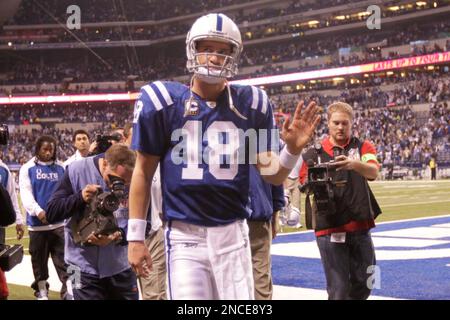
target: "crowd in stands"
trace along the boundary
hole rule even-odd
[[[377,148],[377,155],[381,163],[386,166],[393,164],[414,166],[426,164],[431,155],[437,155],[438,161],[450,162],[450,111],[446,102],[437,105],[424,114],[412,112],[410,107],[396,108],[384,108],[373,110],[358,111],[355,115],[354,128],[359,128],[353,132],[363,139],[368,139],[374,142]],[[74,151],[72,140],[73,129],[60,130],[48,127],[41,130],[36,129],[25,131],[18,131],[11,134],[9,146],[4,150],[2,157],[5,162],[11,164],[17,163],[22,164],[33,156],[36,138],[44,133],[58,138],[58,153],[59,159],[64,160],[71,156]],[[126,122],[113,121],[109,123],[104,123],[95,130],[90,132],[91,140],[95,140],[96,134],[106,134],[121,124]],[[325,122],[327,117],[323,117],[322,124],[317,131],[317,138],[327,133]]]
[[[272,87],[266,88],[278,111],[286,113],[294,110],[297,101],[302,99],[307,100],[313,99],[323,106],[330,104],[333,100],[342,100],[350,104],[357,110],[409,105],[417,103],[428,103],[434,105],[439,102],[450,100],[450,74],[436,73],[409,73],[402,77],[383,78],[371,77],[371,86],[363,86],[356,84],[354,88],[347,88],[339,86],[335,87],[340,94],[336,96],[328,96],[319,90],[300,91],[295,95],[283,94]],[[34,123],[40,122],[41,118],[61,118],[60,122],[84,122],[88,121],[97,122],[110,122],[113,118],[125,120],[130,109],[119,102],[119,114],[117,104],[104,106],[92,105],[78,105],[62,107],[58,105],[53,106],[43,105],[36,105],[32,108],[16,108],[0,107],[0,121],[13,124]],[[390,90],[384,90],[379,85],[393,85]]]
[[[355,134],[373,141],[377,147],[379,160],[384,164],[422,165],[432,154],[436,154],[439,161],[450,163],[450,111],[447,102],[450,98],[450,81],[449,77],[435,79],[423,76],[418,80],[400,85],[390,92],[381,92],[375,87],[369,89],[344,90],[340,96],[325,96],[316,91],[291,95],[275,95],[271,97],[276,112],[288,114],[292,112],[299,100],[315,100],[323,108],[336,100],[348,102],[355,108]],[[117,104],[107,105],[36,106],[32,108],[23,106],[10,107],[4,106],[0,108],[0,123],[18,124],[42,124],[42,130],[15,131],[11,136],[9,146],[2,156],[6,163],[21,163],[31,157],[36,137],[42,134],[50,134],[60,141],[58,149],[60,158],[64,160],[73,153],[71,138],[73,130],[56,130],[52,124],[57,123],[75,123],[98,122],[98,129],[90,134],[93,140],[97,133],[107,133],[119,126],[131,121],[132,113],[132,105]],[[430,105],[430,110],[421,113],[413,112],[409,104],[414,102],[410,99],[417,99]],[[322,117],[322,122],[316,133],[318,138],[327,133],[326,117]],[[375,103],[377,94],[384,101],[394,101],[394,104],[378,103],[369,106],[366,102],[370,96]],[[407,96],[408,91],[413,94]]]
[[[96,0],[95,2],[88,0],[46,0],[44,1],[39,1],[40,6],[32,1],[23,1],[17,13],[9,22],[10,25],[24,25],[35,24],[56,23],[54,17],[60,22],[64,22],[68,16],[66,12],[67,7],[73,4],[77,4],[80,8],[84,22],[129,21],[160,20],[183,15],[198,14],[208,11],[216,12],[220,9],[232,5],[253,2],[257,0],[173,0],[169,1],[161,0],[134,0],[130,1],[118,0]],[[243,15],[242,10],[236,14],[238,23],[251,19],[263,19],[278,16],[281,14],[288,14],[312,10],[316,10],[321,8],[340,5],[353,2],[350,0],[318,0],[303,4],[299,1],[292,0],[287,8],[282,10],[276,9],[262,9],[251,15]]]
[[[408,43],[417,40],[435,39],[445,32],[450,33],[450,21],[442,21],[426,25],[412,24],[400,30],[394,29],[385,31],[379,34],[338,35],[331,41],[324,39],[293,38],[286,43],[279,44],[275,46],[253,46],[245,47],[241,60],[241,68],[249,66],[262,66],[251,74],[242,74],[238,77],[244,78],[258,76],[341,66],[391,59],[401,57],[398,53],[393,51],[388,57],[383,58],[379,49],[364,48],[366,44],[383,41],[385,47]],[[0,80],[0,85],[56,83],[61,83],[62,79],[72,77],[74,82],[124,81],[128,75],[135,75],[141,80],[170,79],[174,77],[186,74],[184,46],[176,44],[165,48],[159,52],[147,51],[138,54],[137,58],[129,55],[102,58],[103,62],[92,55],[65,56],[37,57],[33,60],[20,58],[4,67],[7,75],[5,79]],[[450,40],[443,46],[436,45],[428,47],[424,44],[413,46],[410,55],[416,55],[450,50]],[[287,70],[274,64],[294,60],[302,60],[297,68]],[[312,66],[308,65],[308,57],[329,56],[326,63]],[[360,55],[354,54],[339,56],[338,49],[362,47]]]
[[[360,84],[356,84],[354,88],[337,87],[341,93],[337,96],[331,96],[324,94],[316,90],[309,90],[305,93],[300,92],[295,94],[280,94],[279,90],[268,88],[269,95],[272,96],[275,106],[279,106],[279,111],[284,113],[293,112],[297,100],[315,100],[319,105],[324,106],[329,104],[335,100],[345,101],[357,110],[409,105],[417,103],[426,103],[433,104],[450,99],[450,75],[436,74],[412,73],[401,77],[385,78],[371,77],[371,86],[365,87]],[[391,85],[395,85],[393,89],[384,91],[380,88],[380,85]]]
[[[57,129],[50,127],[44,127],[40,129],[18,130],[11,134],[7,147],[1,146],[0,151],[3,150],[0,154],[0,156],[5,163],[10,164],[18,164],[22,165],[34,156],[36,140],[40,135],[49,135],[56,138],[58,143],[57,148],[57,158],[62,161],[64,161],[74,154],[75,150],[73,146],[73,137],[74,129]],[[111,133],[114,129],[118,128],[118,123],[114,121],[110,123],[101,123],[94,129],[89,131],[91,142],[94,142],[97,135],[106,135]]]
[[[372,139],[377,147],[378,157],[383,165],[387,166],[392,165],[407,164],[411,166],[421,165],[428,162],[432,155],[437,156],[438,161],[446,161],[448,164],[450,160],[450,117],[450,111],[446,102],[445,103],[434,105],[430,110],[421,116],[414,112],[409,108],[393,109],[385,108],[374,111],[369,110],[361,112],[356,118],[356,125],[359,129],[366,128],[361,134],[362,138]]]
[[[314,99],[323,107],[337,100],[345,101],[351,104],[357,112],[355,122],[358,128],[367,128],[360,136],[370,138],[379,147],[378,155],[383,164],[424,162],[432,153],[449,154],[449,113],[446,101],[450,100],[450,81],[447,64],[438,73],[420,73],[408,72],[400,77],[397,73],[389,77],[383,78],[372,74],[362,82],[351,86],[347,80],[339,84],[322,81],[308,85],[307,90],[288,95],[281,91],[281,87],[268,87],[268,92],[278,112],[292,113],[299,99]],[[298,34],[298,36],[269,46],[265,44],[245,46],[239,67],[260,66],[255,72],[239,75],[244,78],[357,64],[401,57],[394,49],[387,57],[381,55],[381,48],[405,44],[411,45],[409,56],[450,50],[450,39],[443,45],[428,46],[426,40],[448,37],[450,33],[450,22],[440,19],[382,29],[377,32],[346,33],[333,35],[333,39],[317,37],[301,37],[301,33],[311,26],[274,26],[269,33],[266,25],[243,31],[244,40],[260,38],[284,34]],[[6,95],[28,91],[22,85],[34,83],[39,94],[54,93],[117,92],[130,90],[126,82],[128,75],[137,75],[136,80],[152,81],[158,79],[167,79],[186,74],[184,45],[182,41],[154,49],[136,47],[133,55],[110,55],[99,52],[101,59],[74,51],[63,54],[21,56],[19,51],[14,53],[17,57],[0,68],[6,77],[0,78],[0,85],[18,85],[15,89],[1,92]],[[51,118],[67,123],[97,122],[102,124],[98,132],[107,132],[113,127],[129,122],[132,114],[131,106],[109,105],[52,106],[14,107],[0,106],[0,123],[19,124],[42,124],[43,130],[13,133],[9,150],[2,155],[6,162],[22,163],[30,158],[36,137],[41,134],[50,134],[60,139],[59,156],[63,160],[72,154],[71,130],[58,130],[53,128]],[[82,8],[82,20],[87,22],[161,19],[211,10],[218,7],[251,2],[247,0],[199,0],[187,1],[137,0],[132,2],[120,0],[99,0],[94,2],[85,0],[76,2]],[[106,40],[157,39],[186,33],[188,25],[171,23],[160,27],[122,29],[118,28],[94,30],[85,28],[75,33],[84,41]],[[67,15],[65,10],[73,1],[59,0],[39,1],[22,1],[21,9],[9,24],[54,23],[49,13],[64,21]],[[351,0],[318,0],[308,4],[293,0],[286,9],[264,8],[244,14],[243,10],[229,13],[237,22],[245,25],[248,21],[254,21],[349,3]],[[426,103],[430,105],[430,111],[423,115],[412,112],[410,108],[392,108],[398,106],[408,106],[416,103]],[[92,83],[87,89],[82,89],[78,86],[65,87],[64,78],[70,78],[72,82]],[[350,19],[345,21],[321,21],[313,28],[325,28],[340,23],[355,22]],[[289,70],[275,64],[295,60],[302,60],[297,67]],[[74,41],[68,32],[54,35],[55,42]],[[99,90],[96,81],[119,81],[117,85]],[[329,56],[322,65],[308,65],[309,58]],[[319,91],[332,88],[340,90],[339,96],[326,96]],[[384,16],[407,13],[418,9],[414,8],[395,12],[383,11]],[[384,91],[379,85],[396,84],[392,90]],[[318,136],[326,134],[326,126],[322,125],[317,132]],[[341,48],[352,48],[351,54],[339,54]],[[44,13],[40,5],[46,7],[49,12]],[[446,1],[436,1],[440,7]],[[365,18],[355,16],[356,22]],[[372,48],[370,43],[379,43]]]
[[[75,2],[80,8],[83,22],[132,21],[162,20],[171,17],[186,16],[192,14],[200,15],[205,12],[220,12],[225,7],[235,4],[240,4],[253,1],[223,0],[219,1],[207,0],[184,1],[140,0],[129,1],[125,3],[123,0],[98,0],[94,2],[85,0]],[[353,2],[349,0],[322,0],[305,3],[292,0],[287,7],[279,7],[277,2],[273,1],[273,6],[266,6],[254,11],[245,11],[241,9],[225,12],[234,20],[240,24],[283,16],[342,5]],[[38,24],[64,22],[68,16],[66,12],[68,6],[74,4],[74,1],[58,0],[46,0],[37,4],[32,1],[24,1],[15,16],[9,21],[9,25]],[[314,25],[288,24],[276,28],[270,32],[263,28],[251,29],[261,37],[270,36],[274,34],[302,32],[311,28],[329,27],[340,24],[365,20],[368,16],[362,15],[355,15],[345,19],[329,19],[320,21]],[[381,10],[382,18],[413,12],[417,10],[430,9],[434,7],[426,3],[409,7],[405,7],[395,11],[389,10]],[[176,25],[172,24],[163,32],[159,32],[159,28],[153,28],[148,36],[155,39],[161,37],[165,31],[183,33],[187,32],[188,24]],[[95,35],[84,33],[83,41],[95,41]],[[110,39],[121,39],[120,32],[111,32]],[[440,7],[449,3],[444,0],[435,0],[436,5]],[[140,38],[140,32],[135,35]],[[64,41],[64,36],[59,41]]]
[[[152,26],[143,26],[86,27],[80,29],[66,30],[62,28],[19,31],[20,38],[15,37],[18,31],[5,31],[1,43],[5,44],[11,41],[15,43],[46,42],[54,43],[82,41],[86,42],[93,41],[155,40],[180,35],[184,36],[188,31],[192,21],[179,22],[174,22]],[[290,6],[296,9],[291,12],[289,9],[272,9],[264,8],[259,10],[254,14],[247,14],[239,13],[236,15],[230,14],[231,18],[238,22],[241,20],[245,23],[241,26],[242,32],[243,40],[257,39],[286,34],[299,35],[303,32],[313,29],[321,29],[350,23],[366,19],[366,16],[358,16],[344,20],[334,19],[322,19],[315,24],[295,23],[291,21],[275,24],[273,23],[255,26],[246,27],[247,22],[270,18],[266,13],[271,13],[278,12],[272,16],[277,17],[291,14],[302,8],[302,4],[297,9],[298,1],[297,1]],[[400,15],[406,13],[403,10],[394,11],[382,10],[383,17],[387,17],[393,15]],[[430,29],[418,30],[419,35],[432,32],[434,28]],[[401,36],[400,32],[396,32],[394,35]],[[375,32],[376,36],[383,32]],[[414,8],[407,10],[416,10],[415,6]]]
[[[21,106],[17,107],[0,106],[0,123],[4,123],[16,125],[29,124],[37,124],[50,121],[47,119],[54,119],[49,122],[60,123],[83,123],[90,122],[111,123],[115,122],[122,123],[126,122],[132,113],[133,109],[132,104],[121,103],[90,104],[86,103],[69,105],[53,105],[41,104],[30,107]]]

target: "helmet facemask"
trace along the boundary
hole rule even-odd
[[[238,62],[240,54],[238,47],[231,39],[226,39],[229,41],[223,41],[223,39],[209,38],[205,38],[201,38],[193,39],[188,43],[187,48],[188,55],[187,66],[188,71],[193,73],[202,80],[209,83],[218,83],[226,79],[231,78],[237,74],[238,70]],[[217,53],[218,52],[198,52],[197,47],[198,43],[203,40],[227,43],[231,44],[232,51],[230,55]],[[210,56],[215,56],[223,60],[222,65],[215,65],[210,63]],[[200,64],[200,56],[204,57],[204,62]]]

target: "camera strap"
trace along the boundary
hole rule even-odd
[[[310,199],[310,197],[312,193],[308,192],[306,196],[305,205],[305,221],[307,229],[311,230],[315,230],[317,225],[317,208],[315,202]]]
[[[310,197],[310,196],[309,192],[306,196],[305,205],[305,216],[306,228],[309,229],[313,229],[313,215]]]

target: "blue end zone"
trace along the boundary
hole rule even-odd
[[[405,299],[450,299],[450,266],[450,256],[436,258],[416,259],[405,259],[399,256],[398,260],[378,260],[377,264],[380,268],[381,274],[381,288],[372,290],[373,295]],[[326,282],[320,259],[289,256],[272,255],[272,268],[274,284],[278,285],[326,290]],[[381,224],[371,231],[375,238],[378,232],[399,230],[420,227],[430,227],[436,224],[450,223],[450,217],[441,217],[420,220],[396,222]],[[376,247],[376,250],[392,251],[407,250],[421,250],[426,251],[444,249],[450,249],[450,227],[449,236],[441,237],[433,240],[445,241],[449,243],[417,248],[392,246]],[[313,232],[294,234],[277,237],[272,244],[316,241]],[[414,237],[405,239],[424,239]]]

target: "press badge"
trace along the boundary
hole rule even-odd
[[[340,233],[332,233],[331,236],[331,242],[338,243],[345,243],[346,237],[346,233],[344,232]]]

